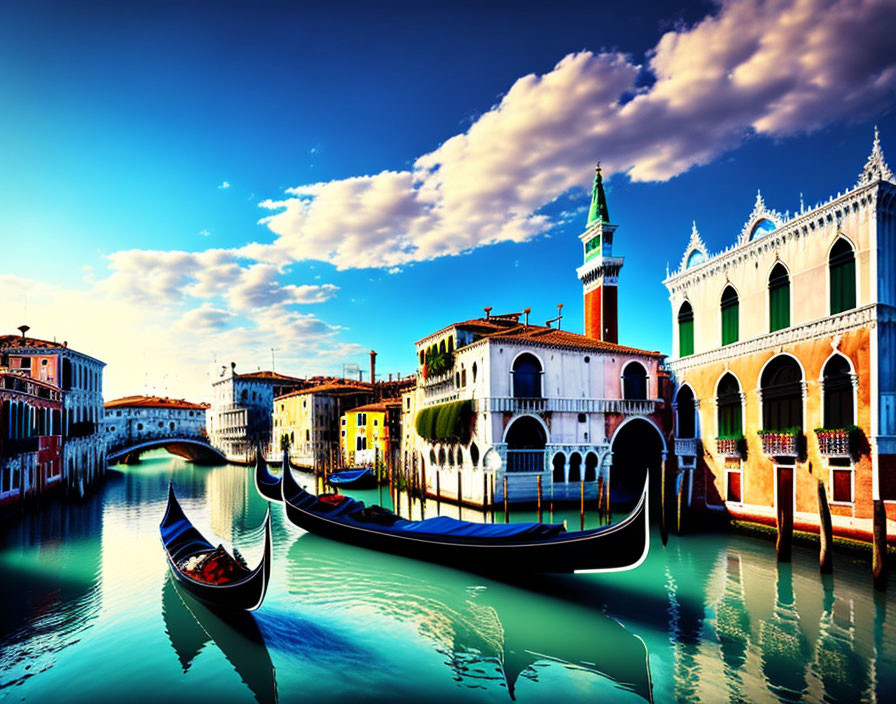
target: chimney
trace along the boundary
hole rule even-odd
[[[22,325],[17,328],[20,332],[21,330],[22,339],[24,340],[26,336],[26,332],[31,328],[27,325]]]
[[[523,312],[525,315],[525,324],[527,328],[529,324],[529,316],[531,312],[531,307],[526,307]]]
[[[375,373],[376,359],[377,353],[371,349],[370,354],[370,382],[374,383],[376,379]]]
[[[389,373],[388,377],[388,381],[391,382],[393,381],[393,373]]]
[[[490,314],[492,310],[492,306],[489,306],[484,308],[484,310],[486,314],[486,320],[490,319]]]

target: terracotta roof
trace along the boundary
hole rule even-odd
[[[316,393],[322,393],[334,395],[347,395],[354,393],[373,392],[369,385],[363,385],[359,382],[354,383],[327,383],[293,391],[276,398],[275,401],[291,397]]]
[[[419,344],[424,340],[434,337],[452,328],[461,328],[481,333],[486,334],[515,327],[519,324],[517,319],[520,314],[513,314],[507,318],[492,316],[488,319],[482,318],[453,323],[418,340],[415,344]]]
[[[385,413],[387,409],[387,404],[381,401],[380,402],[368,404],[354,408],[345,411],[345,414],[359,412],[378,412]]]
[[[661,357],[666,356],[659,351],[649,351],[599,340],[565,330],[533,325],[517,325],[510,329],[497,332],[484,336],[491,340],[502,340],[510,342],[519,341],[529,341],[540,344],[567,348],[643,355]]]
[[[65,350],[94,360],[105,366],[105,363],[91,356],[68,347],[67,342],[61,342],[49,341],[31,337],[24,337],[21,335],[0,335],[0,349],[34,349],[57,350]]]
[[[240,379],[250,379],[262,381],[280,381],[301,382],[302,380],[296,377],[289,376],[271,371],[257,371],[234,375]]]
[[[173,399],[166,397],[135,395],[112,400],[105,403],[105,408],[141,407],[152,408],[170,408],[190,410],[204,410],[208,408],[208,404],[190,402],[182,399]]]
[[[25,370],[16,370],[10,369],[3,367],[5,368],[0,368],[0,376],[7,376],[18,379],[23,379],[30,383],[46,388],[59,391],[59,387],[54,384],[34,378]]]

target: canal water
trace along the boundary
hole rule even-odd
[[[169,479],[174,480],[185,511],[201,531],[237,545],[253,566],[260,555],[266,502],[256,494],[249,469],[233,466],[197,467],[163,453],[147,455],[140,465],[110,471],[106,485],[82,505],[51,504],[9,526],[0,543],[2,618],[0,622],[0,699],[7,701],[107,702],[294,701],[556,702],[583,701],[632,702],[893,701],[896,684],[896,582],[888,597],[873,593],[868,565],[836,553],[834,578],[820,578],[814,550],[795,548],[793,565],[776,565],[772,543],[741,536],[702,533],[671,539],[664,550],[654,529],[649,557],[636,571],[601,575],[547,576],[509,582],[339,544],[308,534],[288,524],[279,505],[273,506],[274,562],[269,592],[261,609],[245,619],[222,620],[172,584],[158,536]],[[577,528],[578,512],[553,515]],[[377,490],[354,493],[368,502],[378,502]],[[522,512],[511,519],[534,519]]]

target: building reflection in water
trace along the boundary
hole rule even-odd
[[[4,537],[6,544],[2,557],[0,588],[0,675],[4,688],[19,684],[50,667],[66,648],[78,642],[96,619],[101,609],[101,542],[95,538],[102,533],[103,513],[100,501],[89,501],[83,504],[68,504],[57,500],[44,506],[40,512],[26,514],[9,527]]]
[[[620,693],[629,692],[651,702],[652,694],[647,651],[643,641],[596,609],[585,608],[497,583],[484,587],[470,587],[470,574],[339,544],[309,534],[294,542],[287,557],[288,587],[304,607],[366,613],[370,611],[402,623],[410,623],[441,652],[457,686],[481,689],[504,685],[513,699],[521,678],[537,684],[539,668],[559,664],[569,670],[589,673]]]

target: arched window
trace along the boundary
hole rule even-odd
[[[471,462],[474,467],[478,466],[479,458],[479,451],[478,446],[474,443],[472,443],[469,450],[470,454]]]
[[[437,461],[436,458],[435,450],[431,448],[430,453],[430,463],[431,465],[435,465]]]
[[[444,448],[440,448],[438,455],[438,461],[440,466],[444,466],[446,462],[446,454]]]
[[[623,399],[640,400],[647,398],[647,372],[643,365],[637,362],[631,362],[624,368],[622,377],[623,387]]]
[[[735,376],[727,372],[719,382],[717,393],[718,425],[718,437],[724,439],[740,438],[743,434],[742,423],[742,403],[740,386]]]
[[[562,452],[554,455],[552,460],[553,470],[553,483],[563,483],[565,480],[565,466],[566,460],[565,456]]]
[[[419,354],[419,360],[421,365],[423,365],[425,360],[425,351],[421,350]]]
[[[768,283],[769,293],[769,310],[770,332],[790,327],[790,285],[789,274],[783,264],[779,263],[771,270]]]
[[[474,362],[471,369],[472,373],[472,379],[473,383],[475,383],[478,369],[477,366],[476,362]]]
[[[853,384],[851,373],[848,361],[842,355],[835,355],[826,364],[823,371],[824,412],[823,427],[831,429],[847,428],[855,423]]]
[[[721,300],[721,343],[723,346],[738,341],[739,337],[739,303],[738,296],[733,287],[727,286],[723,292]]]
[[[597,471],[596,471],[598,460],[597,454],[593,452],[589,452],[586,456],[585,461],[584,481],[596,481],[597,477]]]
[[[694,350],[694,316],[692,307],[689,302],[684,302],[680,308],[678,314],[679,352],[679,357],[684,357],[693,354]]]
[[[788,356],[778,356],[766,366],[761,378],[763,414],[763,428],[770,430],[782,430],[793,427],[802,428],[803,423],[802,412],[802,374],[799,366],[793,358]]]
[[[517,398],[541,398],[541,377],[542,369],[539,360],[532,354],[525,353],[517,357],[513,365],[513,396]]]
[[[439,343],[438,347],[438,351],[442,354],[446,354],[447,351],[446,347],[446,343],[444,339]]]
[[[448,339],[447,352],[451,354],[454,350],[454,342],[453,337],[449,337]]]
[[[577,452],[573,452],[570,456],[569,463],[570,468],[569,473],[569,482],[578,482],[582,480],[581,471],[582,456]]]
[[[695,409],[694,396],[690,386],[683,386],[677,394],[677,426],[678,430],[677,437],[682,438],[692,438],[696,437]]]
[[[847,240],[840,238],[831,250],[829,258],[830,280],[830,311],[832,315],[854,308],[856,304],[855,254],[853,248]]]

